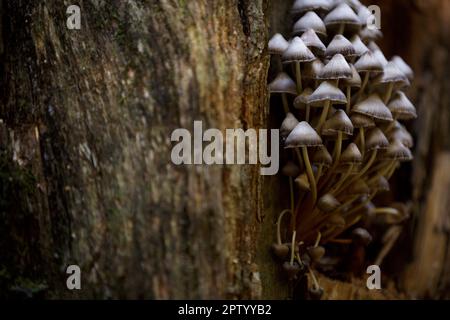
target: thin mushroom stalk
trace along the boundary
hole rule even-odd
[[[311,164],[309,160],[308,152],[306,146],[302,146],[301,148],[304,162],[306,167],[306,171],[310,182],[311,188],[312,202],[315,203],[317,199],[317,188],[315,179]]]

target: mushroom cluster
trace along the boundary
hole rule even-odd
[[[413,76],[411,68],[398,55],[388,61],[375,42],[381,35],[380,31],[367,24],[372,13],[357,0],[296,0],[291,10],[293,21],[292,38],[288,41],[280,34],[275,34],[270,40],[268,45],[274,67],[279,74],[268,84],[274,106],[280,101],[286,115],[281,124],[280,133],[287,160],[281,172],[289,180],[290,207],[280,214],[277,223],[277,243],[273,245],[274,254],[283,262],[283,268],[291,281],[307,273],[313,284],[309,290],[311,297],[321,298],[322,290],[312,270],[325,254],[324,244],[369,243],[371,235],[357,224],[368,215],[376,213],[393,215],[395,221],[402,218],[399,210],[391,208],[375,208],[371,201],[377,193],[389,190],[388,181],[401,162],[412,160],[412,137],[399,121],[416,118],[416,110],[403,91],[409,86]],[[352,234],[352,239],[338,239],[345,232]]]

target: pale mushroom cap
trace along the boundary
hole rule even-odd
[[[301,121],[292,131],[287,138],[285,142],[285,148],[293,148],[302,147],[317,146],[322,145],[322,140],[315,130],[305,121]]]
[[[409,81],[405,74],[397,67],[395,63],[391,62],[389,62],[384,66],[383,73],[378,76],[374,81],[375,84],[391,83],[395,83],[401,86],[405,86],[409,85]]]
[[[307,63],[304,64],[304,68],[303,72],[302,77],[306,79],[319,79],[320,74],[323,70],[324,66],[323,62],[319,59],[314,60],[314,61]]]
[[[343,2],[335,8],[324,18],[324,22],[328,27],[328,25],[339,24],[354,25],[361,26],[360,20],[356,14],[347,3]]]
[[[381,63],[383,67],[388,64],[388,61],[381,50],[378,49],[373,51],[373,55],[374,55],[376,59],[378,59]]]
[[[366,140],[366,150],[381,149],[387,148],[389,146],[389,142],[383,133],[379,128],[375,127],[370,130],[367,135]]]
[[[285,52],[289,45],[289,43],[281,34],[277,33],[270,39],[268,45],[268,49],[270,54],[278,55],[282,55]]]
[[[317,205],[320,210],[324,212],[330,212],[334,210],[340,206],[341,204],[332,194],[328,193],[318,199],[318,201]]]
[[[306,173],[301,173],[295,180],[295,182],[302,191],[310,191],[310,184]]]
[[[270,83],[268,87],[270,93],[286,93],[290,94],[297,95],[297,91],[295,82],[292,80],[288,74],[284,72],[280,72],[274,80]]]
[[[302,62],[306,62],[314,60],[315,58],[314,54],[309,50],[303,42],[300,37],[295,37],[290,43],[288,47],[285,51],[282,56],[283,63]]]
[[[369,51],[369,48],[363,43],[361,39],[358,35],[354,35],[351,39],[351,42],[355,51],[355,53],[357,56],[361,56],[365,54],[365,53]]]
[[[395,57],[392,57],[391,61],[395,63],[400,70],[407,76],[410,81],[414,76],[413,70],[411,68],[402,58],[398,56],[393,56]]]
[[[299,122],[293,114],[289,112],[286,116],[281,125],[280,129],[280,133],[281,137],[286,138],[298,124]]]
[[[399,127],[392,129],[389,133],[389,141],[391,142],[395,140],[401,141],[405,147],[406,146],[407,148],[411,148],[414,146],[414,142],[412,137],[407,130],[401,127]]]
[[[355,65],[350,64],[350,66],[352,70],[352,77],[344,80],[344,84],[345,82],[346,86],[353,87],[357,87],[357,88],[361,87],[362,83],[361,77],[354,66]]]
[[[358,72],[382,72],[383,70],[383,66],[381,62],[376,58],[372,52],[368,51],[360,57],[355,63],[355,67]]]
[[[347,135],[353,135],[353,126],[351,120],[343,110],[337,110],[325,123],[322,130],[322,134],[325,136],[335,136],[339,131]]]
[[[313,90],[312,89],[308,87],[303,90],[301,94],[296,97],[294,101],[294,107],[297,109],[302,109],[309,103],[308,101],[309,97],[313,92]]]
[[[359,33],[359,37],[360,36],[362,40],[367,42],[369,41],[373,41],[381,38],[383,34],[382,33],[380,30],[376,29],[369,29],[368,27],[364,27]]]
[[[354,128],[366,128],[375,127],[376,125],[372,118],[369,117],[362,114],[354,113],[353,113],[350,118],[353,124]]]
[[[332,5],[332,1],[330,0],[296,0],[291,10],[291,12],[294,16],[305,12],[310,11],[319,10],[328,11],[331,9]]]
[[[337,54],[341,54],[345,57],[351,57],[356,55],[355,50],[351,42],[342,35],[341,34],[337,34],[329,44],[325,52],[325,56],[330,58]]]
[[[362,155],[359,149],[355,143],[350,143],[341,155],[340,159],[340,163],[345,164],[358,164],[362,162]]]
[[[417,117],[417,113],[415,108],[411,102],[403,92],[397,91],[394,98],[388,105],[388,107],[392,114],[398,119],[403,120],[407,120],[412,119]]]
[[[326,47],[324,44],[317,35],[316,32],[312,29],[308,29],[308,30],[304,32],[301,36],[301,38],[306,46],[315,54],[319,55],[323,55],[326,49]]]
[[[320,79],[347,79],[352,77],[352,70],[350,66],[347,62],[342,54],[336,54],[324,67],[320,75]]]
[[[311,161],[315,164],[321,164],[326,166],[330,166],[332,163],[332,158],[326,147],[322,146],[320,146],[317,151],[313,154]]]
[[[370,16],[371,18],[372,14],[369,9],[365,6],[361,5],[363,6],[360,6],[357,12],[357,14],[361,24],[363,25],[367,25],[367,22]]]
[[[383,154],[383,158],[386,159],[402,161],[409,161],[413,159],[413,157],[411,151],[406,147],[398,140],[394,140],[388,147]]]
[[[312,29],[318,34],[325,36],[327,35],[327,31],[325,25],[322,20],[315,12],[311,11],[309,11],[301,18],[296,22],[293,28],[293,33],[294,35],[298,35],[310,29]]]
[[[392,121],[393,119],[391,112],[381,99],[377,94],[373,94],[364,100],[358,103],[353,107],[352,112],[362,114],[371,117],[375,119],[387,121]]]
[[[308,101],[312,106],[319,107],[324,107],[322,102],[326,101],[330,101],[337,104],[345,104],[347,100],[345,94],[335,85],[328,81],[323,81],[319,86],[313,93],[309,96]]]

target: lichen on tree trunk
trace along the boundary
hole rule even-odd
[[[5,201],[9,193],[2,193],[0,250],[7,252],[14,243],[14,254],[2,255],[0,262],[7,288],[23,279],[47,284],[46,297],[149,298],[283,298],[287,291],[285,285],[279,285],[274,271],[260,277],[260,268],[270,269],[267,247],[272,240],[273,215],[262,208],[263,182],[258,166],[174,166],[171,161],[171,132],[178,127],[192,130],[193,120],[202,120],[205,128],[266,128],[267,103],[266,80],[269,60],[266,50],[267,28],[265,0],[177,1],[78,1],[81,8],[81,30],[66,29],[66,11],[69,1],[37,1],[19,0],[4,2],[2,10],[2,82],[1,127],[2,169],[6,180],[12,179],[14,201]],[[67,291],[65,268],[71,264],[80,265],[82,272],[82,291]]]

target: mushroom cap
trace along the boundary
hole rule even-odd
[[[383,71],[383,67],[382,63],[378,60],[372,52],[368,51],[360,57],[355,63],[355,67],[358,72],[369,72],[378,73]]]
[[[347,147],[341,155],[340,159],[340,163],[345,164],[360,164],[362,161],[362,155],[360,151],[356,144],[352,142]]]
[[[293,148],[302,147],[317,146],[322,145],[322,140],[315,130],[305,121],[302,121],[295,127],[286,139],[285,144],[285,148]]]
[[[271,93],[286,93],[290,94],[297,95],[297,91],[295,82],[292,80],[288,74],[284,72],[280,72],[274,80],[268,85],[269,91]]]
[[[365,6],[363,5],[359,7],[357,11],[358,18],[360,19],[360,23],[365,26],[366,25],[367,25],[368,18],[372,16],[372,14],[368,8]]]
[[[299,122],[293,114],[289,112],[286,116],[281,125],[280,129],[280,133],[281,137],[285,139],[292,131],[297,125]]]
[[[362,114],[376,119],[388,121],[392,121],[393,120],[391,112],[381,99],[377,94],[373,94],[364,100],[358,103],[353,107],[352,112]]]
[[[303,42],[300,37],[294,37],[291,41],[288,47],[285,51],[282,56],[283,63],[302,62],[306,62],[314,60],[315,58],[314,54],[309,50]]]
[[[370,41],[374,41],[380,39],[383,35],[381,31],[377,29],[369,28],[366,26],[359,32],[359,36],[360,36],[362,40],[367,42]]]
[[[397,66],[408,78],[410,81],[414,77],[414,73],[410,66],[400,57],[399,56],[396,56],[392,57],[391,61],[397,65]]]
[[[351,195],[369,195],[370,193],[370,189],[363,179],[357,179],[355,182],[350,185],[347,191],[348,194]]]
[[[336,54],[324,67],[321,72],[319,77],[322,79],[347,79],[352,77],[352,70],[350,66],[347,62],[342,54]]]
[[[352,77],[344,80],[345,85],[349,87],[353,87],[360,88],[362,84],[362,82],[361,78],[354,65],[350,64],[350,66],[352,70]]]
[[[296,97],[293,104],[296,109],[302,109],[308,104],[309,104],[308,100],[310,95],[314,92],[313,91],[311,88],[308,87],[304,89],[301,94]]]
[[[332,214],[328,219],[326,223],[327,225],[331,226],[335,226],[339,228],[344,228],[346,224],[346,222],[344,218],[339,214]]]
[[[317,204],[318,207],[321,211],[326,212],[330,212],[334,210],[340,206],[341,204],[332,194],[328,193],[326,193],[326,194],[319,198]]]
[[[356,243],[366,246],[372,241],[372,237],[368,231],[366,229],[362,228],[357,228],[353,230],[352,235],[352,236]]]
[[[374,55],[376,59],[378,59],[381,63],[383,67],[388,64],[388,61],[383,53],[380,49],[378,49],[373,51],[373,55]]]
[[[383,176],[379,176],[377,179],[376,184],[373,188],[379,191],[389,191],[390,189],[389,183],[387,179]]]
[[[364,128],[375,127],[376,125],[374,121],[369,117],[362,114],[357,113],[353,113],[350,118],[353,124],[354,128]]]
[[[404,73],[397,67],[395,63],[391,62],[388,62],[384,67],[383,71],[380,75],[375,78],[374,83],[377,84],[394,83],[402,87],[403,86],[407,86],[410,84],[408,79]]]
[[[398,140],[394,140],[383,153],[383,158],[385,159],[403,161],[411,161],[413,158],[411,151],[406,147]]]
[[[384,149],[388,147],[389,146],[389,142],[383,133],[379,128],[376,127],[371,129],[370,130],[367,135],[366,142],[366,150],[368,151],[376,149]]]
[[[414,142],[412,137],[408,131],[404,128],[404,127],[401,126],[393,128],[390,132],[389,130],[389,141],[399,140],[402,144],[408,148],[412,148],[414,146]]]
[[[328,14],[324,19],[324,23],[328,26],[331,25],[340,24],[360,26],[361,24],[360,20],[356,14],[346,2],[343,2],[331,11]]]
[[[364,44],[359,36],[355,34],[350,40],[352,44],[355,51],[356,56],[361,56],[365,54],[365,53],[369,51],[369,48]]]
[[[319,59],[314,60],[314,61],[307,63],[304,64],[304,69],[302,75],[303,78],[308,79],[319,79],[319,77],[324,67],[324,66],[323,62]]]
[[[289,43],[280,33],[276,33],[269,41],[268,45],[268,49],[270,54],[278,55],[282,55],[289,45]]]
[[[319,10],[328,11],[331,9],[332,5],[332,1],[330,0],[296,0],[291,10],[292,15],[296,16],[305,12]]]
[[[315,31],[312,29],[308,29],[308,30],[304,32],[301,36],[301,38],[306,46],[315,54],[318,55],[323,55],[326,49],[326,47],[324,44],[317,35]]]
[[[293,28],[293,35],[298,35],[310,29],[312,29],[318,34],[324,36],[328,35],[327,34],[326,26],[325,25],[321,18],[314,12],[313,11],[309,11],[302,17],[296,22]]]
[[[324,107],[322,102],[326,101],[330,101],[337,104],[345,104],[347,101],[345,94],[335,85],[328,81],[323,81],[313,93],[309,96],[308,101],[312,106],[317,107]]]
[[[417,113],[415,108],[411,102],[403,92],[399,91],[397,91],[395,97],[388,105],[388,107],[392,114],[398,119],[403,120],[407,120],[412,119],[417,117]]]
[[[338,110],[323,124],[322,134],[325,136],[336,136],[339,131],[347,135],[353,135],[353,126],[351,120],[343,110]]]
[[[329,44],[325,52],[325,56],[330,58],[337,54],[341,54],[345,57],[352,57],[356,55],[355,50],[351,42],[341,34],[337,34]]]
[[[300,169],[293,161],[289,161],[283,166],[282,170],[282,174],[289,177],[297,177],[300,173]]]
[[[301,173],[295,180],[295,182],[299,188],[303,191],[310,191],[310,185],[309,180],[306,173]]]
[[[316,150],[312,157],[311,162],[317,165],[320,164],[320,165],[329,166],[332,164],[332,158],[330,154],[325,146],[320,146],[317,151]]]

